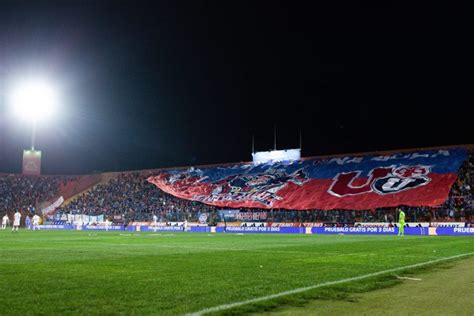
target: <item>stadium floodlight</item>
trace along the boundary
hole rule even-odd
[[[12,106],[15,114],[19,117],[27,120],[31,122],[42,120],[49,117],[54,113],[58,103],[58,97],[56,92],[48,82],[39,80],[29,80],[15,87],[10,97],[11,106]]]
[[[35,79],[31,79],[16,85],[9,96],[9,104],[13,113],[19,118],[32,124],[32,131],[31,148],[34,149],[36,126],[39,121],[43,121],[50,118],[55,114],[59,101],[58,95],[56,91],[50,83],[44,80]]]

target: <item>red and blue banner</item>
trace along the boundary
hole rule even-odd
[[[355,210],[364,210],[387,207],[395,207],[400,205],[437,207],[447,200],[451,187],[456,180],[458,171],[461,165],[467,158],[467,151],[463,149],[451,149],[447,150],[425,151],[378,156],[374,155],[340,157],[321,159],[316,158],[297,161],[268,164],[238,164],[229,166],[167,170],[147,179],[162,190],[177,197],[222,207],[270,208],[299,210],[315,209],[326,210],[338,209]]]

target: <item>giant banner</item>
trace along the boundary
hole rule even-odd
[[[457,178],[457,173],[461,165],[468,157],[465,149],[450,149],[448,150],[425,151],[378,156],[352,156],[323,159],[310,159],[287,163],[261,164],[238,164],[230,166],[173,170],[167,170],[147,179],[164,191],[180,198],[197,201],[222,207],[275,208],[298,210],[315,209],[330,210],[334,209],[363,210],[403,205],[437,207],[446,201],[451,187]]]
[[[63,196],[60,196],[57,200],[47,207],[42,209],[41,211],[44,216],[45,216],[52,212],[61,205],[64,201],[64,200]]]

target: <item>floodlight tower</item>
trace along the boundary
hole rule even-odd
[[[17,117],[31,126],[31,146],[29,150],[23,150],[23,174],[39,175],[41,171],[41,151],[35,150],[36,133],[38,122],[47,120],[53,115],[58,104],[58,96],[51,84],[43,80],[34,79],[23,82],[15,87],[9,97],[9,103],[12,110]]]

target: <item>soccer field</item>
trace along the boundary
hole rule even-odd
[[[323,235],[251,235],[222,234],[97,232],[75,231],[21,231],[16,233],[6,230],[0,232],[0,315],[19,314],[160,314],[170,315],[212,311],[223,313],[259,312],[275,306],[298,304],[307,299],[326,297],[338,299],[348,293],[383,287],[397,282],[393,275],[404,273],[393,269],[455,256],[474,253],[474,240],[470,237],[422,237]],[[289,295],[267,297],[289,291]],[[233,309],[227,304],[238,303]],[[437,266],[447,261],[433,262]],[[418,269],[428,267],[423,265],[414,267]],[[259,302],[246,301],[261,298]]]

